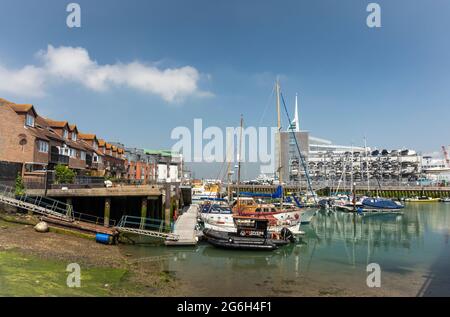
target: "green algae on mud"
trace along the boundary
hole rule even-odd
[[[69,288],[66,283],[69,272],[65,272],[68,264],[61,261],[42,259],[38,257],[20,253],[14,250],[0,251],[0,296],[108,296],[115,295],[115,289],[120,287],[120,294],[131,286],[127,284],[126,278],[127,270],[123,269],[96,267],[81,267],[81,288]]]

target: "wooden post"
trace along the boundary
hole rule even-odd
[[[180,205],[181,193],[180,189],[178,185],[175,185],[175,207],[173,215],[173,219],[175,220],[175,214],[177,218],[179,216],[178,212],[179,212]]]
[[[73,214],[72,213],[73,211],[72,198],[68,197],[66,200],[67,208],[66,212],[68,217],[72,217]]]
[[[109,227],[110,213],[111,203],[111,199],[112,198],[109,197],[105,198],[104,213],[104,225],[105,227]]]
[[[144,229],[145,225],[145,219],[143,218],[147,218],[147,198],[149,197],[143,197],[141,203],[141,218],[140,229]]]
[[[165,191],[165,201],[164,205],[165,217],[165,225],[169,227],[170,225],[171,219],[170,215],[171,193],[171,188],[170,184],[166,184]]]

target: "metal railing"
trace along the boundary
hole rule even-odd
[[[8,186],[0,184],[0,196],[11,198],[13,202],[22,202],[38,208],[42,213],[46,213],[50,215],[53,215],[64,218],[73,219],[72,215],[73,211],[72,205],[67,204],[57,200],[42,196],[30,196],[26,194],[17,194],[15,188]]]
[[[63,155],[56,153],[51,153],[50,156],[50,163],[58,164],[62,164],[67,165],[69,164],[69,156],[65,155]]]
[[[77,212],[73,212],[72,215],[74,220],[77,221],[94,224],[97,225],[104,225],[105,221],[105,218],[103,217],[93,215],[82,213]],[[109,219],[109,227],[115,227],[117,221],[113,219]]]
[[[173,233],[173,223],[167,223],[163,220],[148,218],[137,217],[133,216],[125,215],[121,219],[116,227],[117,230],[122,233],[136,234],[141,236],[145,236],[157,238],[161,238],[167,240],[176,241],[180,238],[178,235]]]
[[[173,230],[174,223],[172,222],[167,223],[165,220],[150,218],[145,218],[127,215],[123,215],[117,225],[117,227],[127,228],[131,228],[144,230],[148,230],[162,232],[169,232]]]
[[[97,216],[83,213],[75,212],[72,205],[47,197],[39,196],[30,196],[26,194],[16,195],[15,189],[12,187],[0,184],[0,196],[7,197],[20,208],[26,208],[32,211],[47,215],[54,216],[65,219],[65,220],[76,221],[98,225],[104,225],[105,219],[104,217]],[[114,227],[117,221],[110,219],[109,224],[110,227]],[[21,202],[26,203],[26,205],[18,203],[16,202]]]

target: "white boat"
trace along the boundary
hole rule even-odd
[[[211,220],[209,221],[204,222],[204,228],[206,229],[210,229],[221,232],[225,232],[236,233],[237,231],[236,226],[235,228],[234,222],[230,224],[229,222],[223,223],[221,222],[223,221],[216,222]],[[286,228],[290,230],[293,234],[297,236],[306,234],[303,232],[305,231],[300,230],[300,223],[295,223],[297,224],[290,224],[271,226],[268,227],[268,232],[271,233],[280,233],[283,228]]]
[[[205,224],[208,223],[223,226],[230,226],[234,227],[233,213],[231,208],[229,206],[219,203],[211,203],[203,204],[200,209],[200,218]]]

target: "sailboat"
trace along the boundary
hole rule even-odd
[[[294,234],[299,235],[304,234],[300,229],[300,224],[301,210],[297,209],[293,210],[289,210],[277,209],[273,204],[261,203],[257,202],[253,197],[241,197],[242,195],[240,188],[241,166],[241,152],[242,140],[243,118],[241,115],[241,128],[239,148],[237,194],[237,198],[231,205],[234,214],[211,214],[203,218],[205,230],[206,229],[223,232],[236,232],[236,228],[234,218],[236,215],[258,219],[266,219],[268,222],[268,232],[273,233],[278,233],[284,228],[286,228]],[[279,196],[282,197],[282,190],[280,187],[279,192]]]

